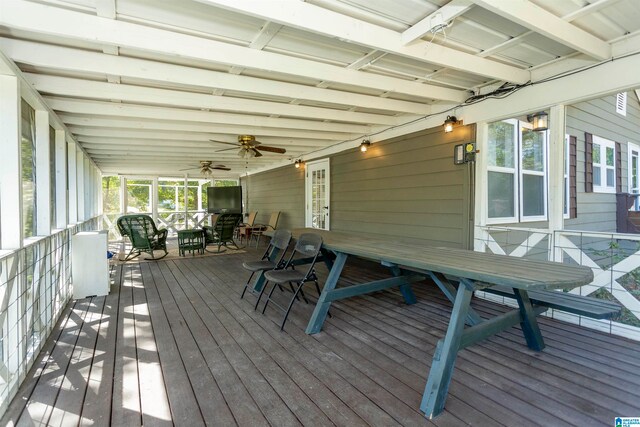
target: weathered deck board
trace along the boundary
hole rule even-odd
[[[240,265],[243,259],[256,257],[257,251],[242,254],[127,264],[115,269],[111,295],[73,303],[60,323],[1,422],[22,425],[314,425],[358,426],[363,425],[552,425],[561,424],[608,425],[614,416],[640,413],[640,404],[632,392],[640,387],[639,343],[549,319],[539,320],[548,347],[540,354],[527,349],[519,328],[513,328],[460,352],[444,414],[430,422],[417,410],[436,341],[444,335],[452,306],[435,286],[423,282],[414,286],[419,303],[407,307],[397,289],[335,302],[322,332],[311,337],[303,332],[314,306],[296,302],[284,333],[279,331],[280,312],[269,308],[265,316],[253,309],[253,299],[238,299],[246,274]],[[344,283],[356,282],[380,276],[375,264],[349,263],[345,269]],[[505,307],[479,299],[472,306],[483,317],[506,311]],[[319,266],[320,278],[326,277],[326,268]]]

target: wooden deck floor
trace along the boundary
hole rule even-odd
[[[246,274],[240,266],[244,258],[255,259],[256,252],[181,260],[127,264],[114,270],[115,281],[110,296],[74,301],[68,309],[2,421],[1,425],[177,425],[192,426],[205,425],[283,426],[296,425],[434,425],[445,426],[613,425],[614,416],[640,416],[640,344],[549,319],[540,320],[547,347],[541,354],[528,350],[517,327],[460,352],[444,414],[432,421],[426,420],[418,409],[435,344],[444,334],[451,306],[433,285],[415,285],[419,302],[412,306],[404,305],[398,292],[387,291],[336,303],[322,333],[309,337],[303,331],[313,307],[297,303],[283,334],[279,329],[280,313],[269,309],[266,316],[252,310],[254,298],[238,299]],[[375,266],[347,264],[348,280],[376,275]],[[504,311],[503,307],[484,301],[476,301],[474,307],[481,315]]]

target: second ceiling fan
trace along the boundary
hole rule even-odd
[[[251,135],[238,135],[238,143],[233,143],[215,140],[210,140],[210,141],[223,144],[232,145],[235,147],[216,151],[218,152],[232,150],[240,147],[238,154],[241,158],[260,157],[263,155],[260,151],[270,152],[280,154],[284,154],[287,150],[281,148],[263,145],[255,139],[255,136]]]

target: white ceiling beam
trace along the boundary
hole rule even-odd
[[[127,138],[132,140],[139,139],[150,139],[180,141],[199,141],[208,142],[210,139],[225,142],[237,142],[237,137],[228,135],[207,133],[187,132],[152,131],[83,127],[69,126],[70,131],[81,139],[83,137]],[[262,137],[258,139],[267,145],[274,145],[286,148],[288,144],[314,147],[331,145],[335,141],[331,141],[312,139],[300,139],[272,137]]]
[[[219,146],[214,149],[209,148],[209,151],[202,147],[184,147],[176,145],[169,147],[163,147],[141,146],[129,144],[116,145],[88,144],[81,144],[89,153],[108,153],[122,155],[127,152],[146,153],[170,153],[178,155],[193,153],[201,153],[204,151],[217,153],[224,157],[236,157],[237,153],[240,149],[231,147],[230,151],[220,152]],[[304,151],[309,147],[293,147],[287,146],[287,154],[294,153],[299,153]]]
[[[161,139],[147,138],[143,136],[137,138],[114,136],[100,136],[78,135],[77,140],[84,144],[111,145],[129,144],[157,146],[161,147],[165,146],[169,147],[174,146],[198,147],[213,148],[217,149],[230,146],[209,141],[209,139],[173,139],[169,138]],[[327,142],[315,140],[283,138],[266,137],[262,137],[258,140],[267,145],[288,147],[289,145],[296,146],[313,148],[319,145],[327,145]],[[215,140],[232,143],[237,142],[237,138],[225,135]]]
[[[423,37],[434,29],[434,26],[441,23],[445,25],[464,13],[472,7],[473,3],[469,0],[452,0],[434,12],[424,18],[420,21],[401,33],[401,40],[405,45]]]
[[[402,56],[488,77],[522,84],[529,80],[529,73],[525,70],[436,44],[425,41],[416,41],[410,45],[404,45],[401,37],[401,33],[338,13],[301,1],[290,1],[262,2],[258,1],[244,2],[233,0],[197,0],[203,3],[231,10],[307,31],[347,41]]]
[[[94,117],[82,117],[65,114],[59,114],[59,116],[67,126],[104,127],[124,129],[157,130],[226,134],[236,135],[243,134],[266,136],[331,140],[336,141],[350,139],[359,135],[345,133],[331,132],[316,132],[281,129],[269,129],[244,126],[210,125],[212,124],[166,121],[145,120],[125,118],[118,119]]]
[[[199,108],[217,110],[259,114],[276,114],[307,119],[330,120],[371,124],[394,124],[398,122],[395,117],[376,114],[353,112],[327,108],[305,106],[249,99],[220,96],[138,86],[91,81],[72,78],[40,75],[31,73],[24,73],[27,79],[37,91],[50,94],[77,97],[89,97],[94,99],[109,100],[117,99],[121,101],[175,107]]]
[[[403,101],[330,89],[324,89],[306,85],[295,84],[208,70],[127,57],[109,55],[83,50],[5,38],[0,38],[0,49],[15,62],[58,70],[105,75],[116,75],[123,78],[140,79],[145,81],[166,83],[188,87],[209,88],[212,92],[216,89],[230,90],[247,93],[289,98],[383,110],[421,114],[429,114],[429,106],[423,103]],[[452,91],[451,101],[462,102],[468,94],[464,91]]]
[[[266,128],[298,129],[324,131],[329,130],[337,132],[356,133],[360,134],[371,132],[371,127],[362,125],[335,123],[331,123],[330,128],[326,122],[295,119],[273,118],[244,114],[226,113],[187,109],[150,106],[66,98],[50,97],[44,96],[44,100],[54,111],[61,112],[111,117],[125,117],[145,119],[170,120],[176,120],[186,122],[236,125]]]
[[[611,57],[611,47],[608,43],[577,27],[567,22],[561,18],[527,0],[473,0],[474,3],[497,14],[545,36],[561,44],[565,45],[599,60],[604,60]]]
[[[3,12],[0,16],[0,25],[35,33],[136,49],[160,53],[174,57],[189,58],[274,72],[302,76],[320,81],[325,80],[343,84],[436,99],[446,98],[450,96],[452,89],[404,80],[392,77],[346,69],[335,65],[255,49],[122,21],[111,20],[22,0],[3,0]],[[473,62],[466,65],[466,69],[476,69]],[[516,69],[509,67],[512,76],[517,77]]]

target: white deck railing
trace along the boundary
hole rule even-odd
[[[600,330],[640,340],[640,235],[630,234],[572,231],[565,230],[555,231],[525,228],[488,226],[476,228],[475,249],[482,252],[489,251],[495,253],[528,258],[541,259],[587,266],[593,269],[594,279],[590,284],[574,289],[572,293],[616,300],[623,306],[623,313],[610,321],[590,319],[551,309],[547,315]],[[509,300],[480,292],[479,296],[509,304]]]
[[[35,239],[19,250],[3,251],[0,255],[0,414],[4,413],[10,401],[16,393],[65,306],[71,298],[71,236],[78,231],[98,230],[100,216],[65,229],[46,237]]]

